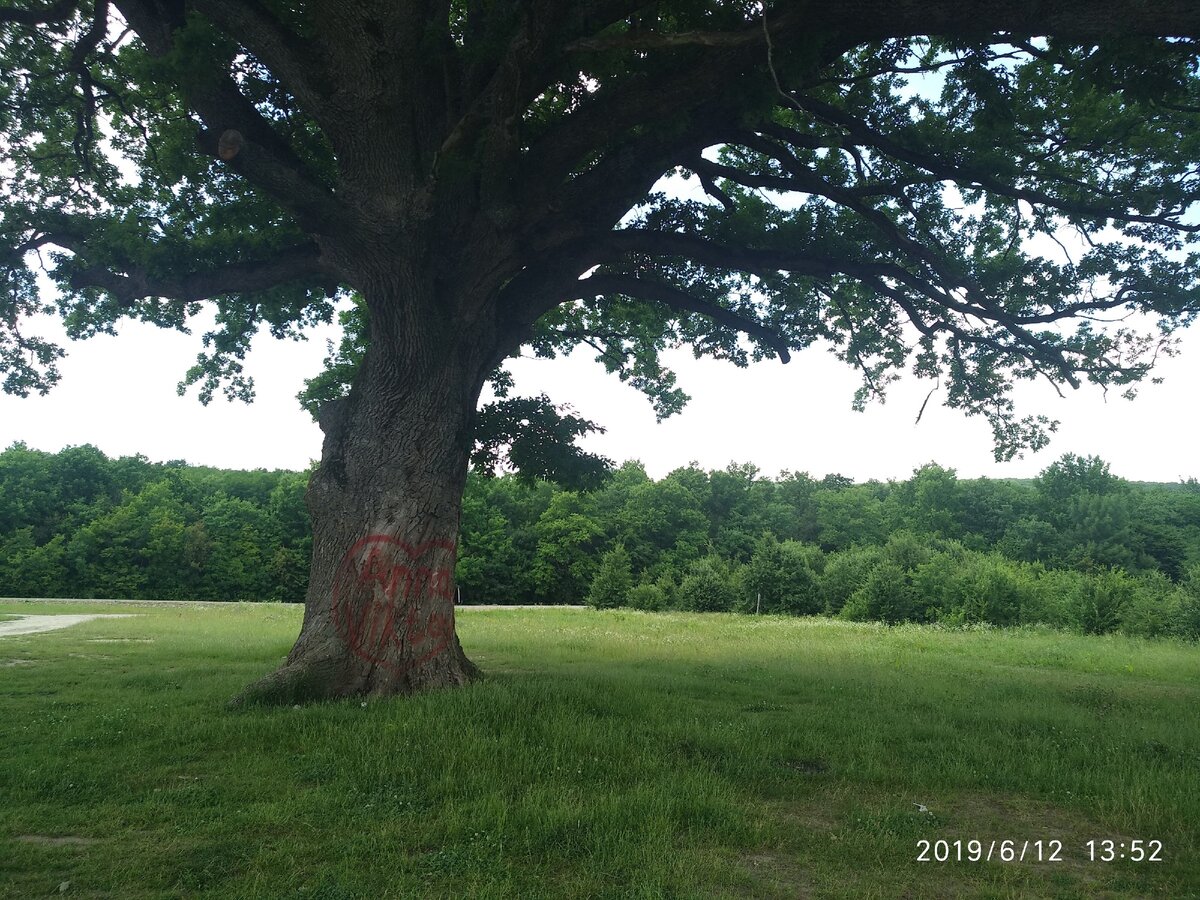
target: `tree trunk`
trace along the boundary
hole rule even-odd
[[[291,703],[368,694],[395,694],[465,684],[479,674],[458,643],[454,619],[454,571],[462,495],[472,441],[471,425],[482,384],[496,362],[488,336],[464,326],[461,318],[450,315],[451,307],[407,302],[400,308],[372,304],[370,346],[349,398],[325,404],[319,420],[325,434],[321,464],[311,480],[306,498],[314,531],[311,576],[301,634],[283,666],[251,686],[233,701]]]

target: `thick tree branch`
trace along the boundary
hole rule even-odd
[[[959,314],[999,324],[1027,342],[1038,343],[1037,339],[1026,330],[1026,326],[1055,322],[1089,312],[1104,312],[1130,303],[1129,289],[1120,289],[1111,297],[1073,303],[1043,312],[1028,314],[1013,314],[990,302],[965,303],[912,272],[894,263],[855,260],[850,258],[782,250],[725,245],[696,236],[675,232],[663,232],[627,227],[597,238],[589,247],[589,260],[593,263],[612,263],[634,254],[675,257],[711,267],[745,272],[762,277],[771,277],[781,272],[827,280],[840,275],[855,279],[877,290],[887,282],[903,285],[929,302]],[[896,290],[889,286],[887,296]]]
[[[277,76],[282,84],[318,122],[326,123],[326,92],[331,83],[327,66],[317,47],[290,30],[263,5],[255,0],[196,0],[193,5],[227,33],[234,37]]]
[[[339,218],[340,204],[329,190],[240,90],[229,73],[228,65],[199,60],[188,69],[185,81],[180,85],[187,101],[208,127],[198,137],[201,148],[214,157],[219,157],[218,146],[221,134],[235,130],[244,142],[236,155],[225,161],[234,169],[272,196],[294,215],[306,231],[320,233],[328,230]],[[153,56],[163,57],[176,50],[176,34],[183,25],[183,7],[172,7],[172,15],[167,14],[152,0],[117,0],[118,8]]]
[[[603,90],[529,149],[523,168],[538,175],[523,193],[531,200],[532,209],[540,211],[538,185],[556,185],[561,178],[568,187],[555,193],[561,210],[571,206],[562,197],[582,176],[573,175],[596,150],[610,148],[607,157],[619,157],[631,129],[643,122],[668,120],[696,122],[696,98],[713,96],[734,87],[741,90],[743,102],[737,108],[745,114],[745,91],[761,89],[766,78],[764,29],[748,27],[738,33],[704,36],[697,32],[579,39],[570,45],[580,52],[653,52],[653,48],[625,48],[621,44],[643,40],[660,43],[663,52],[672,52],[668,44],[691,47],[697,62],[676,70],[681,74],[648,85],[631,81],[606,95]],[[941,33],[985,37],[1024,31],[1034,34],[1057,33],[1080,36],[1130,33],[1122,22],[1135,11],[1140,18],[1146,5],[1135,0],[1058,4],[1049,17],[1040,5],[1035,13],[1026,3],[934,2],[931,15],[925,4],[912,1],[895,4],[863,0],[823,11],[816,29],[810,9],[768,13],[767,21],[771,42],[782,60],[784,54],[806,54],[814,68],[853,45],[883,37]],[[809,185],[836,202],[856,200],[862,213],[882,228],[909,253],[939,266],[943,279],[952,273],[945,262],[926,255],[918,243],[901,232],[886,216],[869,210],[861,201],[870,196],[898,196],[906,180],[875,183],[854,187],[836,187],[815,178]],[[1170,34],[1187,32],[1200,17],[1184,0],[1153,0],[1149,20],[1139,18],[1137,33]],[[763,177],[756,185],[788,190],[798,189]],[[1113,211],[1097,207],[1091,213],[1099,215]],[[629,156],[641,149],[630,141]],[[575,196],[570,202],[585,202],[586,198]],[[1041,200],[1030,192],[1025,199]]]
[[[896,277],[904,271],[894,264],[861,262],[835,257],[722,244],[700,237],[677,232],[663,232],[649,229],[622,228],[596,238],[591,247],[591,258],[596,263],[608,263],[635,253],[656,256],[672,256],[693,261],[701,265],[747,272],[762,276],[775,275],[782,271],[825,279],[841,274],[862,278]]]
[[[732,215],[736,209],[736,205],[730,196],[717,185],[716,181],[704,167],[702,154],[697,153],[696,158],[700,164],[692,163],[691,166],[696,173],[706,194],[715,199],[721,204],[727,214]]]
[[[92,287],[102,289],[111,295],[123,306],[133,306],[139,299],[160,298],[181,302],[196,302],[224,295],[256,293],[298,281],[327,279],[329,291],[337,288],[337,275],[323,265],[316,245],[307,244],[285,249],[268,260],[234,263],[214,269],[178,276],[152,276],[139,269],[117,272],[101,266],[87,267],[72,273],[71,286],[77,289]]]
[[[812,12],[807,8],[768,12],[767,24],[772,44],[779,50],[800,43],[810,52],[822,44],[840,49],[880,38],[946,34],[989,37],[998,33],[1057,34],[1082,37],[1136,34],[1159,35],[1185,35],[1200,32],[1200,8],[1188,0],[1079,0],[1055,4],[1050,8],[1020,0],[961,2],[957,0],[886,2],[879,0],[859,0],[823,9],[816,29]],[[601,98],[571,117],[570,125],[533,153],[531,160],[548,172],[569,170],[571,162],[635,124],[666,115],[680,115],[701,95],[765,65],[765,35],[762,27],[750,26],[736,33],[670,33],[578,39],[567,46],[572,49],[645,51],[652,48],[631,45],[648,41],[663,48],[686,45],[706,50],[693,66],[684,67],[686,78],[695,86],[692,99],[670,97],[677,79],[649,86],[629,86],[611,99]],[[654,106],[655,110],[641,109],[643,104]]]
[[[597,273],[577,283],[586,292],[578,294],[579,298],[613,294],[619,294],[638,299],[659,302],[679,312],[697,313],[708,317],[723,326],[751,335],[776,352],[783,363],[790,361],[790,353],[786,340],[776,332],[731,310],[716,305],[663,282],[623,275]]]
[[[916,311],[916,296],[933,308],[997,324],[1031,346],[1046,349],[1045,343],[1028,331],[1028,326],[1055,322],[1091,312],[1104,312],[1129,303],[1129,291],[1123,288],[1110,297],[1078,302],[1042,312],[1014,314],[989,301],[965,302],[930,281],[894,263],[870,261],[778,249],[725,245],[695,235],[626,227],[560,248],[553,264],[528,270],[506,287],[501,304],[513,314],[514,341],[519,344],[529,323],[557,304],[574,298],[579,283],[588,284],[600,274],[578,283],[578,273],[599,264],[626,264],[631,256],[672,257],[713,268],[745,272],[764,278],[773,278],[781,272],[829,281],[841,276],[851,278],[892,299],[903,298],[906,307]],[[897,286],[907,287],[913,296],[902,293]]]
[[[761,29],[756,25],[737,32],[709,32],[699,31],[677,32],[648,32],[630,33],[609,37],[591,37],[572,41],[563,48],[568,53],[584,52],[635,51],[659,50],[686,47],[735,47],[759,43],[763,40]]]
[[[307,174],[307,168],[283,142],[240,94],[235,97],[227,93],[228,104],[202,104],[208,111],[205,121],[224,123],[230,127],[204,129],[197,134],[197,144],[210,157],[221,158],[221,136],[236,132],[238,139],[236,155],[223,163],[263,190],[296,216],[296,220],[305,231],[316,233],[329,233],[345,212],[334,194]]]
[[[705,161],[705,165],[711,172],[739,183],[757,182],[757,186],[765,186],[824,197],[838,205],[851,210],[873,225],[883,238],[914,260],[925,264],[937,276],[946,291],[963,288],[979,291],[978,285],[956,265],[942,248],[929,246],[908,234],[886,214],[866,203],[862,196],[853,191],[827,181],[805,166],[781,148],[775,147],[751,135],[742,139],[751,148],[767,154],[781,163],[788,173],[786,177],[746,175],[742,170]]]
[[[109,0],[96,0],[89,29],[76,43],[72,51],[68,68],[78,79],[83,102],[76,113],[76,133],[73,141],[75,154],[85,172],[92,170],[91,147],[94,141],[94,124],[96,116],[95,84],[88,66],[88,59],[106,35],[108,24]]]
[[[766,48],[762,26],[747,26],[744,41],[699,47],[688,64],[675,67],[666,77],[632,76],[611,87],[601,87],[528,149],[521,164],[524,192],[533,196],[531,208],[556,198],[558,207],[568,208],[561,195],[589,175],[597,174],[597,180],[608,176],[596,170],[615,163],[632,172],[632,160],[637,159],[641,177],[652,181],[665,171],[659,148],[648,154],[642,145],[648,142],[675,147],[681,156],[690,148],[702,149],[748,113],[748,98],[760,93],[762,112],[766,112]],[[840,56],[850,45],[839,35],[813,30],[805,9],[772,18],[770,28],[773,38],[793,40],[808,67],[814,70]],[[634,138],[632,133],[650,123],[677,123],[673,136],[664,128],[651,128],[649,141]],[[591,165],[600,153],[601,165]]]
[[[47,6],[26,8],[0,6],[0,23],[11,22],[22,25],[60,24],[66,21],[75,13],[79,6],[78,0],[57,0]]]
[[[988,36],[999,33],[1039,36],[1048,35],[1085,39],[1094,39],[1126,35],[1188,37],[1200,36],[1200,6],[1190,0],[1057,0],[1051,3],[1022,0],[847,0],[821,8],[822,25],[836,31],[859,36],[862,41],[885,38],[924,35]]]
[[[957,302],[950,294],[927,279],[895,263],[858,260],[839,256],[819,255],[773,248],[769,249],[725,245],[696,236],[675,232],[662,232],[627,227],[597,238],[590,257],[599,262],[610,262],[630,254],[646,254],[654,256],[672,256],[693,261],[703,266],[742,271],[769,279],[781,272],[827,280],[840,275],[864,282],[885,279],[901,283],[935,303],[953,305],[980,318],[996,319],[997,311],[986,307],[978,308]]]
[[[753,60],[735,55],[697,72],[690,68],[675,77],[652,84],[640,79],[574,113],[528,151],[521,163],[520,195],[524,199],[521,216],[533,234],[529,245],[540,253],[555,252],[563,245],[581,237],[595,235],[598,225],[614,227],[623,215],[643,198],[654,183],[681,160],[700,160],[700,152],[728,135],[728,124],[744,114],[745,92],[752,89],[742,80]],[[629,136],[642,122],[678,122],[676,129],[654,129],[638,140]]]

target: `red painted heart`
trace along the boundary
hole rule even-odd
[[[331,614],[335,631],[358,658],[398,674],[430,660],[447,648],[454,633],[453,612],[452,572],[445,564],[447,554],[453,559],[454,543],[437,539],[414,546],[388,535],[375,534],[361,539],[349,549],[340,562],[333,585]],[[441,567],[421,563],[430,554],[435,554]]]

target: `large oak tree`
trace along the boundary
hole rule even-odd
[[[589,342],[609,367],[645,390],[665,415],[682,400],[657,352],[678,343],[736,362],[788,355],[823,339],[864,376],[860,401],[878,394],[905,367],[942,385],[947,403],[992,421],[999,455],[1043,443],[1051,423],[1014,412],[1012,381],[1041,376],[1057,384],[1134,385],[1197,310],[1194,203],[1200,188],[1200,97],[1196,69],[1200,6],[1189,0],[853,0],[844,3],[580,0],[509,2],[394,0],[32,0],[0,6],[0,356],[9,392],[48,389],[61,350],[26,333],[22,321],[43,308],[33,274],[43,267],[62,289],[55,303],[73,337],[109,330],[124,316],[180,328],[209,303],[219,324],[188,381],[237,395],[251,391],[239,361],[262,322],[281,336],[328,317],[339,294],[362,298],[362,353],[343,398],[336,389],[319,403],[324,455],[307,493],[316,536],[303,630],[285,665],[243,696],[279,700],[403,691],[462,683],[475,674],[454,633],[452,575],[461,496],[483,387],[522,345],[548,356]],[[509,424],[488,426],[511,440],[515,422],[544,423],[544,406],[511,406]],[[666,174],[690,180],[694,193],[659,188]]]

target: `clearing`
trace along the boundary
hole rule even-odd
[[[68,881],[75,897],[716,898],[953,898],[1200,897],[1200,647],[1180,643],[1067,635],[1043,630],[952,630],[848,624],[830,620],[570,609],[460,610],[459,629],[466,650],[489,677],[466,690],[404,699],[227,712],[223,702],[287,654],[303,613],[296,605],[143,605],[134,619],[99,618],[53,633],[7,637],[0,644],[0,896],[46,895]],[[0,614],[94,614],[101,604],[0,603]]]

